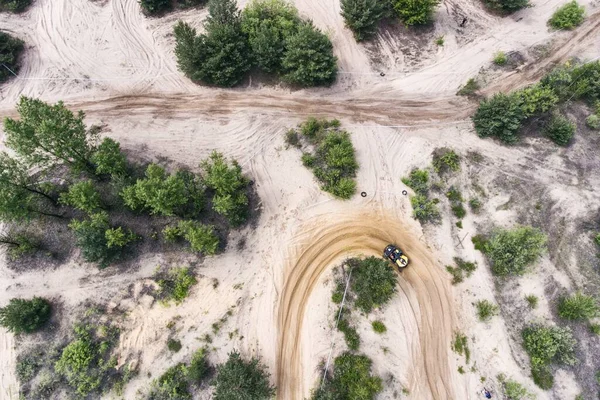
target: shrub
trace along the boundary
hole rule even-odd
[[[451,206],[451,209],[453,213],[457,218],[462,219],[466,215],[466,211],[462,203],[458,203]]]
[[[443,148],[434,150],[432,164],[434,169],[437,173],[441,175],[450,172],[455,172],[460,170],[460,156],[454,152],[454,150],[446,148]]]
[[[559,114],[554,114],[551,118],[545,127],[545,135],[558,145],[565,146],[567,145],[574,135],[576,127],[574,123],[567,118]]]
[[[165,241],[170,242],[175,242],[182,234],[178,227],[174,226],[168,226],[163,229],[162,233],[165,240]]]
[[[517,382],[513,380],[506,380],[503,384],[504,393],[508,400],[518,400],[535,399],[535,395],[531,394],[524,386]]]
[[[229,354],[228,360],[217,368],[217,374],[214,383],[215,389],[213,395],[214,400],[246,399],[263,400],[269,400],[275,393],[275,388],[270,385],[269,380],[269,375],[264,367],[257,358],[253,358],[248,361],[244,360],[239,353],[235,351]]]
[[[341,14],[344,19],[346,25],[353,33],[356,40],[361,41],[370,38],[374,33],[378,23],[386,14],[388,10],[388,3],[378,0],[341,0]]]
[[[387,260],[375,257],[368,257],[358,262],[352,273],[353,275],[350,285],[350,290],[355,294],[355,305],[362,311],[366,313],[371,312],[373,308],[384,306],[392,297],[396,291],[396,274]]]
[[[267,72],[280,72],[282,59],[286,48],[286,40],[291,36],[297,32],[300,21],[297,11],[293,6],[281,0],[253,0],[246,7],[242,13],[242,31],[248,35],[250,46],[255,64],[261,69]]]
[[[60,202],[64,204],[69,205],[77,209],[88,213],[92,213],[103,206],[99,194],[91,180],[86,180],[74,184],[70,186],[67,192],[60,193]]]
[[[439,221],[440,217],[439,209],[438,209],[436,200],[430,200],[424,195],[415,195],[410,198],[412,209],[413,207],[413,217],[423,223],[426,222],[435,222]]]
[[[148,399],[155,400],[185,400],[192,399],[192,395],[189,391],[187,379],[187,368],[182,362],[166,370],[158,379],[152,382],[152,388]]]
[[[516,92],[515,95],[519,97],[521,102],[521,107],[526,118],[536,114],[544,113],[550,110],[558,103],[559,99],[553,89],[544,85],[538,83],[527,87]]]
[[[499,310],[497,305],[494,304],[487,300],[483,300],[476,302],[477,314],[480,321],[485,322],[489,321],[492,317],[497,315]]]
[[[418,194],[427,194],[429,187],[429,173],[425,170],[413,169],[410,173],[408,178],[402,178],[402,182],[406,185],[412,189]]]
[[[29,300],[14,298],[10,300],[8,305],[0,308],[0,326],[4,327],[15,334],[28,333],[32,333],[41,329],[51,317],[51,305],[46,299],[39,297],[35,297]]]
[[[402,22],[407,26],[414,25],[422,25],[430,23],[433,17],[433,13],[439,2],[438,0],[392,0],[393,2],[394,9]]]
[[[197,280],[189,268],[183,267],[179,267],[177,268],[172,268],[164,278],[158,280],[158,283],[160,290],[161,297],[166,301],[174,300],[176,304],[180,304],[187,297],[192,286],[196,284]]]
[[[337,326],[339,331],[343,333],[345,341],[349,349],[355,351],[359,349],[361,340],[359,335],[355,327],[351,325],[345,315],[340,319]]]
[[[20,67],[19,59],[24,47],[24,42],[17,38],[12,37],[7,33],[0,31],[0,65],[4,64],[3,68],[0,71],[0,83],[5,81],[14,76],[12,72],[18,74]],[[0,3],[0,11],[7,9],[6,4]],[[19,3],[16,0],[13,4]]]
[[[204,225],[194,221],[179,221],[177,228],[184,239],[189,242],[191,250],[193,251],[202,253],[206,255],[213,255],[217,252],[219,244],[219,238],[216,234],[213,226],[208,225]]]
[[[525,297],[525,298],[530,308],[533,309],[537,308],[538,302],[539,302],[539,298],[537,296],[533,295],[529,295]]]
[[[380,321],[377,320],[372,322],[372,327],[375,332],[381,334],[386,332],[387,330],[387,329],[384,323]]]
[[[588,296],[578,292],[568,297],[563,297],[560,301],[558,306],[559,316],[564,319],[575,320],[589,319],[598,315],[598,305],[596,301],[592,296]]]
[[[204,172],[203,179],[206,186],[214,190],[213,207],[216,212],[226,217],[230,224],[234,226],[240,225],[246,221],[248,217],[248,199],[246,192],[250,180],[243,176],[242,170],[235,159],[228,163],[222,154],[214,151],[207,160],[202,161],[201,166]]]
[[[447,192],[446,195],[448,199],[452,202],[462,202],[463,200],[462,195],[459,189],[454,186],[451,186]]]
[[[328,37],[317,28],[313,26],[312,22],[304,22],[300,24],[297,32],[286,39],[286,48],[281,62],[283,73],[282,79],[291,84],[302,86],[309,86],[328,85],[335,81],[337,74],[337,59],[333,53],[333,46]]]
[[[597,114],[592,114],[586,118],[586,124],[590,129],[599,130],[600,128],[600,116],[596,115]]]
[[[458,90],[457,95],[464,96],[469,96],[473,95],[476,91],[480,89],[480,85],[479,84],[474,78],[471,78]]]
[[[191,383],[199,385],[207,376],[209,372],[209,366],[205,349],[198,349],[193,355],[190,364],[188,368],[188,378]]]
[[[491,99],[482,101],[473,118],[475,129],[480,137],[486,137],[490,136],[495,137],[508,144],[512,144],[518,141],[518,132],[521,126],[521,122],[525,117],[519,97],[515,95],[508,95],[501,93],[497,93]]]
[[[490,238],[483,246],[483,250],[489,259],[492,265],[492,272],[496,275],[502,276],[511,275],[521,275],[526,272],[526,268],[535,262],[540,256],[545,249],[546,237],[539,229],[528,227],[520,226],[510,230],[500,229],[494,232]]]
[[[563,29],[570,30],[582,24],[585,14],[585,8],[579,5],[576,0],[567,3],[554,12],[548,23],[554,29]]]
[[[537,324],[525,328],[522,332],[524,342],[524,346],[531,359],[532,370],[540,369],[551,363],[555,362],[568,365],[574,365],[577,361],[574,354],[574,349],[577,342],[574,338],[570,329],[566,328]]]
[[[90,215],[89,219],[83,220],[79,220],[73,219],[69,225],[75,236],[77,246],[81,249],[81,253],[85,261],[92,262],[98,262],[101,268],[107,267],[110,263],[115,261],[120,257],[122,248],[115,246],[109,247],[106,232],[111,229],[108,219],[108,214],[104,212],[94,214]]]
[[[494,64],[501,66],[505,65],[506,64],[508,60],[506,54],[502,51],[497,51],[499,52],[495,53],[493,60]]]
[[[180,349],[181,351],[182,346],[181,342],[178,340],[172,339],[168,339],[167,344],[169,351],[174,352],[178,352]]]
[[[105,138],[97,148],[91,157],[91,161],[96,167],[96,174],[106,174],[114,177],[127,175],[127,161],[125,156],[122,152],[119,143],[110,138]]]
[[[482,203],[480,199],[478,198],[473,198],[469,200],[469,205],[471,209],[474,213],[478,213],[480,210],[482,206]]]
[[[509,14],[518,10],[530,6],[529,0],[485,0],[486,4],[491,8],[499,10],[504,13]]]
[[[286,132],[285,138],[285,142],[289,145],[299,148],[301,147],[299,136],[296,130],[292,129],[291,129]]]
[[[437,38],[436,38],[435,42],[437,46],[443,46],[444,44],[444,38],[445,37],[441,36]]]
[[[350,399],[373,400],[378,393],[382,391],[383,387],[381,378],[371,375],[372,360],[365,356],[346,352],[335,358],[332,377],[326,380],[324,385],[313,393],[312,400]]]

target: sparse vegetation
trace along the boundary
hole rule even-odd
[[[33,333],[43,328],[51,316],[51,305],[46,299],[39,297],[35,297],[30,300],[26,299],[12,298],[5,307],[0,307],[0,326],[4,327],[15,334],[27,333]]]
[[[24,42],[21,40],[12,36],[5,32],[0,31],[0,63],[3,67],[0,70],[0,83],[5,81],[14,76],[13,73],[18,74],[20,67],[19,59],[24,48]],[[17,5],[21,3],[28,3],[28,0],[13,0],[11,3],[6,0],[0,0],[0,11],[6,10],[10,10],[10,4],[14,4],[13,8],[17,8]]]
[[[477,310],[477,315],[480,321],[485,322],[489,321],[494,316],[498,315],[499,310],[498,306],[487,300],[476,301],[475,305]]]
[[[446,266],[446,270],[453,276],[452,284],[454,285],[463,282],[465,275],[469,278],[477,268],[477,264],[473,262],[467,262],[460,258],[456,257],[454,259],[456,267]]]
[[[229,354],[228,360],[217,368],[217,373],[213,384],[215,388],[213,395],[213,399],[218,400],[245,399],[268,400],[275,394],[275,388],[270,385],[269,380],[269,375],[265,368],[260,362],[258,358],[253,358],[249,360],[244,360],[239,353],[235,351]]]
[[[529,392],[523,385],[512,379],[504,380],[501,381],[504,394],[508,400],[526,400],[528,399],[533,400],[537,397]]]
[[[378,320],[372,322],[372,327],[375,332],[381,334],[386,332],[387,330],[387,328],[384,323]]]
[[[480,210],[482,206],[482,203],[480,199],[475,197],[470,199],[469,202],[470,209],[475,213],[477,214]]]
[[[499,51],[495,53],[493,60],[494,64],[498,65],[499,66],[503,66],[507,64],[508,59],[506,55],[503,51]]]
[[[326,379],[325,384],[322,388],[316,389],[312,396],[312,400],[347,399],[356,399],[373,400],[378,393],[383,389],[381,378],[371,375],[372,360],[365,356],[346,352],[335,358],[334,362],[332,375]]]
[[[451,346],[452,350],[461,356],[464,355],[466,364],[470,363],[470,350],[468,346],[468,341],[467,337],[463,334],[459,332],[455,332],[454,339]]]
[[[444,38],[445,37],[441,36],[437,38],[436,38],[435,42],[437,46],[443,46],[444,44]]]
[[[577,1],[573,0],[565,4],[554,12],[548,23],[553,29],[569,30],[581,25],[585,17],[585,8],[579,5]]]
[[[537,308],[539,300],[539,299],[537,296],[533,295],[527,295],[525,298],[528,304],[529,308],[533,309]]]
[[[598,314],[599,308],[596,300],[592,296],[584,295],[580,291],[569,296],[561,298],[558,307],[559,316],[564,319],[571,320],[581,320],[595,318]]]
[[[474,95],[476,91],[480,89],[480,86],[476,79],[472,78],[471,78],[458,90],[457,95],[464,96],[469,96]]]
[[[348,317],[349,311],[342,311],[342,315],[339,320],[337,327],[338,330],[343,333],[345,341],[349,349],[355,351],[359,349],[361,341],[359,334],[355,327],[350,324]]]
[[[181,342],[178,340],[172,339],[168,339],[167,344],[167,348],[172,352],[178,352],[180,349],[181,351],[182,346]]]
[[[310,118],[299,126],[299,130],[303,137],[313,149],[312,153],[303,153],[302,160],[304,165],[312,170],[315,176],[321,183],[321,189],[341,199],[350,199],[356,191],[356,183],[354,179],[358,166],[355,156],[355,151],[349,133],[339,128],[339,121],[335,120],[328,121]]]
[[[165,274],[157,280],[160,289],[159,294],[162,300],[167,303],[172,300],[177,304],[180,304],[187,297],[192,286],[198,282],[188,267],[178,267],[171,269]]]
[[[482,246],[482,250],[489,260],[492,266],[492,272],[497,276],[522,275],[527,271],[527,268],[537,260],[545,249],[546,237],[539,229],[525,226],[518,226],[510,230],[499,229],[492,233],[491,237]]]

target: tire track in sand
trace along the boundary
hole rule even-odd
[[[418,340],[414,340],[411,358],[412,371],[406,371],[411,378],[411,393],[420,392],[420,399],[456,399],[451,372],[448,350],[455,323],[451,290],[441,268],[430,253],[429,249],[404,227],[398,218],[372,213],[347,214],[321,216],[297,238],[300,244],[297,254],[293,254],[287,267],[277,313],[278,340],[277,357],[277,399],[295,399],[304,398],[306,390],[303,383],[301,359],[301,334],[306,305],[322,273],[345,257],[358,254],[380,256],[386,244],[395,243],[402,247],[411,259],[411,266],[398,277],[399,291],[403,293],[410,304],[403,309],[412,310],[412,315],[403,316],[404,322],[417,321]],[[386,312],[400,312],[388,308]]]

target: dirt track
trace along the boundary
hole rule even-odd
[[[430,250],[412,234],[403,228],[401,221],[378,214],[365,213],[353,215],[337,215],[321,217],[304,231],[306,244],[302,246],[295,263],[288,266],[277,316],[279,339],[277,359],[277,375],[278,399],[300,399],[305,391],[301,384],[302,368],[299,355],[301,330],[307,302],[321,274],[345,257],[359,254],[380,256],[382,249],[389,243],[399,243],[411,259],[411,266],[398,277],[400,295],[408,301],[413,315],[402,316],[407,323],[416,321],[419,334],[418,343],[412,350],[414,365],[411,393],[421,399],[457,399],[453,389],[448,357],[449,341],[455,324],[452,298],[447,278],[442,273],[443,269],[432,258]]]

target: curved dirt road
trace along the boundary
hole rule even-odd
[[[403,227],[401,221],[376,213],[351,214],[322,216],[305,230],[301,239],[305,243],[287,269],[277,314],[278,337],[277,364],[277,399],[302,399],[307,391],[303,384],[301,359],[300,355],[301,331],[307,302],[322,273],[345,257],[358,254],[379,256],[387,243],[397,243],[405,250],[411,259],[411,266],[398,277],[399,291],[407,299],[412,315],[401,316],[406,322],[417,321],[418,340],[411,352],[413,370],[408,372],[411,384],[409,391],[420,399],[456,399],[448,354],[451,336],[455,323],[451,291],[447,279],[425,245]],[[387,313],[400,312],[388,308]]]

